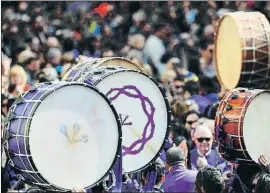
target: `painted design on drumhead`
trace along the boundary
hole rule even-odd
[[[144,127],[142,135],[139,137],[137,133],[136,135],[140,138],[139,139],[135,141],[128,147],[122,145],[122,156],[129,155],[135,155],[141,152],[144,148],[147,142],[153,137],[155,129],[154,117],[155,109],[153,104],[148,97],[144,96],[141,92],[136,86],[132,85],[127,85],[121,88],[111,88],[109,91],[106,95],[111,102],[112,102],[117,99],[120,95],[124,95],[131,98],[139,99],[141,102],[142,107],[143,111],[147,118],[147,122]],[[128,118],[128,116],[126,116],[124,120],[121,113],[120,116],[122,126],[123,125],[132,125],[132,122],[126,122]],[[150,108],[150,112],[148,111],[147,106],[147,104]],[[116,92],[115,96],[113,93]],[[130,129],[134,130],[135,129],[130,128]],[[148,135],[146,134],[149,133]]]
[[[88,135],[78,135],[80,134],[79,132],[81,129],[79,124],[75,124],[72,126],[67,127],[64,125],[60,126],[59,131],[60,129],[60,131],[67,139],[71,146],[72,145],[78,143],[88,143]],[[70,129],[71,128],[73,129]]]

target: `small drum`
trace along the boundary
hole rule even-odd
[[[219,150],[224,159],[228,161],[232,161],[250,163],[252,164],[256,162],[258,163],[258,159],[260,155],[265,155],[266,157],[270,157],[269,139],[270,135],[270,91],[258,90],[249,90],[242,88],[230,90],[223,98],[218,108],[215,120],[216,132],[215,131],[216,139],[219,143]]]
[[[101,66],[120,66],[129,69],[137,70],[147,74],[146,70],[138,64],[128,59],[120,57],[110,57],[106,58],[99,58],[89,59],[85,61],[79,63],[72,68],[66,73],[62,79],[63,80],[67,80],[70,76],[73,80],[76,76],[77,71],[78,72],[82,73],[82,71],[88,72],[89,70],[90,69],[95,68]]]
[[[259,89],[270,89],[270,26],[268,21],[262,13],[258,12],[235,12],[233,13],[227,13],[221,20],[217,32],[215,40],[215,55],[217,74],[218,79],[221,85],[223,85],[230,90],[231,89],[237,87],[243,87]]]
[[[49,190],[54,190],[63,191],[72,189],[75,186],[81,186],[87,189],[101,182],[111,169],[121,150],[121,126],[116,111],[108,99],[100,92],[97,89],[86,84],[61,82],[57,84],[47,83],[41,84],[21,95],[10,109],[8,117],[8,121],[5,126],[4,139],[3,147],[6,151],[9,158],[8,164],[14,167],[18,173],[18,177],[30,184]]]
[[[98,67],[87,72],[73,73],[75,80],[70,76],[67,80],[83,82],[91,85],[95,85],[99,90],[105,94],[112,103],[118,112],[122,127],[123,138],[122,145],[123,167],[126,173],[130,173],[139,171],[143,169],[153,162],[159,155],[167,139],[170,123],[171,111],[165,94],[156,81],[147,75],[138,71],[133,70],[120,67]]]

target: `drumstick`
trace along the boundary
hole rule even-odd
[[[146,146],[153,154],[157,154],[156,153],[153,147],[152,147],[147,143],[146,142]],[[140,134],[138,132],[137,133],[135,129],[131,128],[129,128],[132,132],[134,136],[139,137],[140,137]]]

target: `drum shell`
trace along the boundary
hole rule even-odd
[[[233,19],[238,30],[239,37],[241,41],[241,52],[242,58],[241,73],[240,78],[236,87],[244,87],[258,89],[269,89],[270,87],[270,26],[268,21],[264,15],[259,12],[236,12],[232,13],[226,13],[224,17],[220,20],[219,27],[225,18],[229,17]],[[215,48],[215,56],[217,72],[217,76],[220,83],[226,86],[226,83],[221,80],[220,74],[218,71],[219,61],[217,57],[217,52]],[[217,41],[219,33],[219,28],[218,26],[215,38],[215,47],[217,47]],[[229,42],[229,36],[228,39]]]
[[[247,163],[254,164],[254,163],[247,151],[246,148],[243,135],[243,123],[246,111],[249,105],[254,98],[259,94],[265,91],[261,90],[234,89],[230,91],[225,95],[220,104],[218,108],[215,120],[216,134],[215,132],[216,139],[219,143],[219,150],[224,159],[228,161],[234,161],[243,162]],[[222,137],[224,131],[226,136],[227,137]],[[227,117],[228,121],[225,121]],[[230,107],[234,107],[231,109]]]

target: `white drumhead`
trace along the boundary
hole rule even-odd
[[[107,96],[117,110],[118,114],[122,114],[122,120],[126,119],[125,123],[127,124],[131,121],[132,125],[123,125],[122,128],[123,141],[122,139],[123,163],[123,167],[126,172],[132,172],[141,169],[147,165],[152,161],[160,150],[165,139],[168,125],[168,112],[164,98],[157,85],[150,79],[146,76],[133,71],[122,71],[108,76],[96,85],[100,90],[102,92],[107,95],[111,88],[122,88],[129,85],[136,86],[143,96],[148,97],[154,108],[153,120],[154,124],[153,137],[145,141],[148,141],[142,150],[136,153],[142,145],[142,143],[137,144],[132,150],[133,154],[125,154],[124,147],[129,147],[136,141],[142,138],[142,134],[147,123],[148,119],[142,107],[142,101],[137,98],[129,97],[123,93],[119,95],[118,91],[113,92]],[[132,89],[125,89],[126,93],[134,96],[137,95],[136,91]],[[146,109],[149,114],[151,112],[150,103],[145,102]],[[147,128],[146,136],[149,136],[151,132],[151,123]],[[116,97],[116,99],[112,101],[111,97]]]
[[[86,187],[92,185],[102,178],[110,168],[113,163],[117,150],[119,135],[118,127],[115,115],[106,100],[98,93],[88,87],[80,85],[69,85],[56,90],[44,99],[35,112],[31,123],[29,137],[29,142],[31,154],[35,165],[40,173],[48,182],[65,189],[71,189],[75,186],[79,186]],[[69,137],[72,142],[70,143],[67,137],[61,131],[65,126]],[[77,129],[77,133],[74,132],[74,127]]]
[[[248,107],[244,118],[243,132],[244,140],[247,150],[249,154],[254,161],[258,163],[258,159],[260,155],[265,155],[269,160],[270,158],[269,138],[270,136],[270,118],[269,114],[270,106],[270,93],[268,92],[263,92],[256,96]]]

